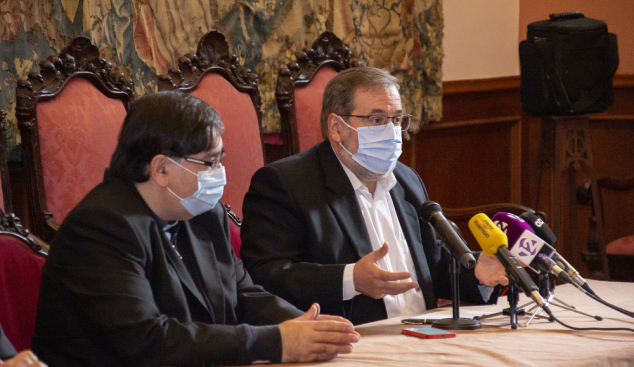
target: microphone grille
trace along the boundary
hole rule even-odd
[[[420,218],[425,224],[429,222],[432,216],[435,212],[442,212],[440,205],[435,202],[431,201],[429,201],[422,204],[420,210]]]

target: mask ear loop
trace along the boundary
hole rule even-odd
[[[348,124],[341,116],[337,115],[336,115],[344,124],[353,130],[357,131],[357,129]]]
[[[196,176],[199,176],[190,170],[180,164],[170,157],[167,157],[170,161]],[[173,192],[169,186],[166,186],[167,190],[180,200],[185,200]]]
[[[170,186],[166,186],[167,190],[180,200],[183,201],[181,200],[185,200],[179,196],[172,191],[169,187]]]
[[[179,166],[190,173],[196,176],[198,176],[197,173],[195,173],[189,169],[177,162],[173,159],[169,157],[167,158],[175,164]]]
[[[336,115],[346,126],[353,130],[357,131],[357,129],[349,125],[341,116],[337,115]],[[353,157],[354,156],[348,149],[343,146],[342,142],[339,142],[339,144],[342,148],[344,150],[351,156]]]

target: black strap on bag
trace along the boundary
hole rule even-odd
[[[607,26],[604,22],[585,17],[579,12],[550,14],[550,20],[540,21],[528,24],[528,39],[520,43],[520,59],[522,74],[521,96],[523,109],[529,114],[540,115],[566,115],[603,112],[613,103],[613,91],[612,78],[618,67],[618,49],[616,35],[607,32]]]

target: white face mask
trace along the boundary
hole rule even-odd
[[[400,126],[396,126],[391,122],[386,125],[354,128],[347,123],[339,116],[337,116],[345,125],[352,129],[357,131],[359,146],[357,153],[352,154],[340,143],[341,147],[352,156],[353,160],[372,172],[380,175],[384,175],[393,170],[402,152],[402,132]]]
[[[226,180],[225,170],[224,166],[218,166],[214,171],[207,170],[196,173],[188,169],[172,159],[168,158],[174,163],[178,165],[190,173],[196,175],[198,180],[198,189],[190,198],[182,198],[177,195],[168,187],[167,188],[171,193],[179,199],[181,204],[191,215],[196,216],[214,208],[218,201],[222,197]]]

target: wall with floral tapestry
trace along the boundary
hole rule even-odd
[[[210,30],[217,29],[226,35],[234,53],[240,58],[240,63],[257,72],[262,96],[263,128],[266,134],[280,131],[279,116],[274,96],[278,68],[295,60],[295,52],[311,44],[325,30],[332,31],[357,54],[364,64],[390,70],[402,83],[402,95],[405,110],[415,116],[414,132],[429,120],[439,120],[441,116],[442,83],[441,79],[443,23],[442,0],[208,0],[204,1],[166,0],[4,0],[0,2],[0,109],[7,111],[6,142],[11,162],[20,159],[20,142],[15,115],[15,90],[17,80],[25,78],[29,72],[40,70],[38,63],[50,55],[57,54],[73,38],[79,35],[87,36],[107,60],[127,66],[133,81],[135,97],[157,90],[157,75],[165,74],[181,56],[195,51],[199,39]]]

